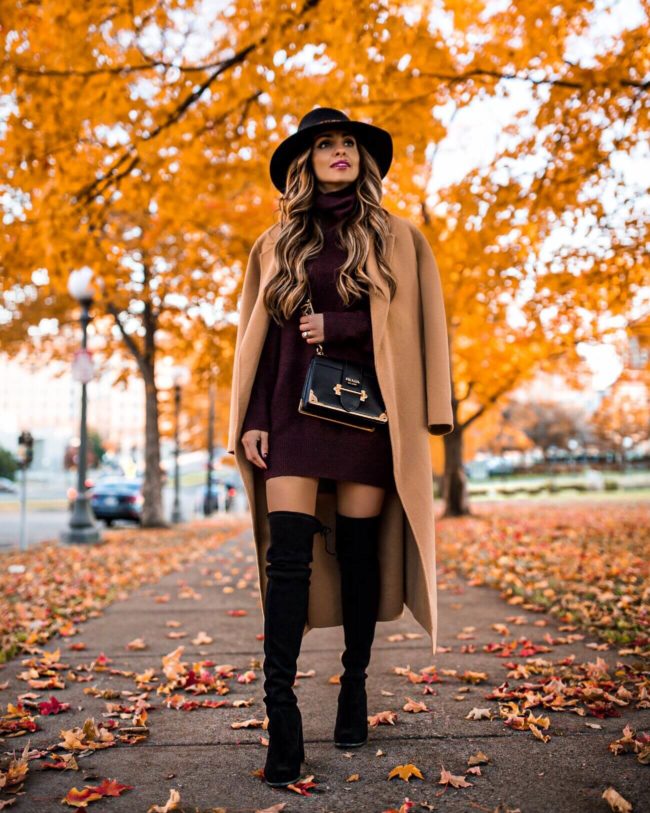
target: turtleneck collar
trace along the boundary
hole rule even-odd
[[[355,181],[338,190],[326,192],[317,191],[314,197],[313,205],[316,213],[324,221],[331,224],[339,221],[343,218],[348,216],[353,211],[357,197]]]

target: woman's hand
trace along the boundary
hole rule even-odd
[[[324,341],[324,320],[323,313],[314,313],[316,314],[302,315],[300,318],[300,336],[309,344],[317,344]],[[308,336],[302,336],[305,331],[309,331]]]
[[[242,436],[241,441],[245,451],[246,458],[255,465],[260,468],[267,469],[267,464],[262,458],[268,454],[268,438],[269,434],[267,431],[252,429],[245,432]],[[261,457],[257,447],[258,441],[261,441]]]

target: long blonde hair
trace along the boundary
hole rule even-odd
[[[276,271],[266,286],[263,299],[265,306],[277,323],[289,319],[308,294],[307,284],[306,261],[320,253],[324,245],[324,234],[320,223],[313,215],[313,201],[318,192],[317,181],[310,160],[312,145],[296,157],[288,168],[285,192],[280,198],[280,233],[274,247]],[[364,267],[368,255],[371,236],[374,240],[376,259],[381,276],[389,287],[389,302],[393,297],[398,285],[384,257],[389,230],[388,213],[380,204],[382,194],[381,175],[376,161],[363,145],[358,144],[360,155],[360,168],[356,184],[357,202],[350,216],[336,224],[335,234],[341,247],[347,250],[347,257],[337,276],[337,290],[345,305],[360,298],[363,291],[380,290],[367,274]]]

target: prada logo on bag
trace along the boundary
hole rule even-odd
[[[358,385],[361,383],[359,379],[352,378],[346,376],[345,379],[346,383],[354,385]]]

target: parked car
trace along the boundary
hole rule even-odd
[[[131,479],[106,477],[98,481],[90,492],[90,504],[96,518],[104,521],[107,526],[111,526],[114,520],[123,519],[132,520],[140,524],[144,499],[142,492],[142,478]]]
[[[8,478],[0,477],[0,492],[15,494],[19,493],[18,492],[18,484]]]

